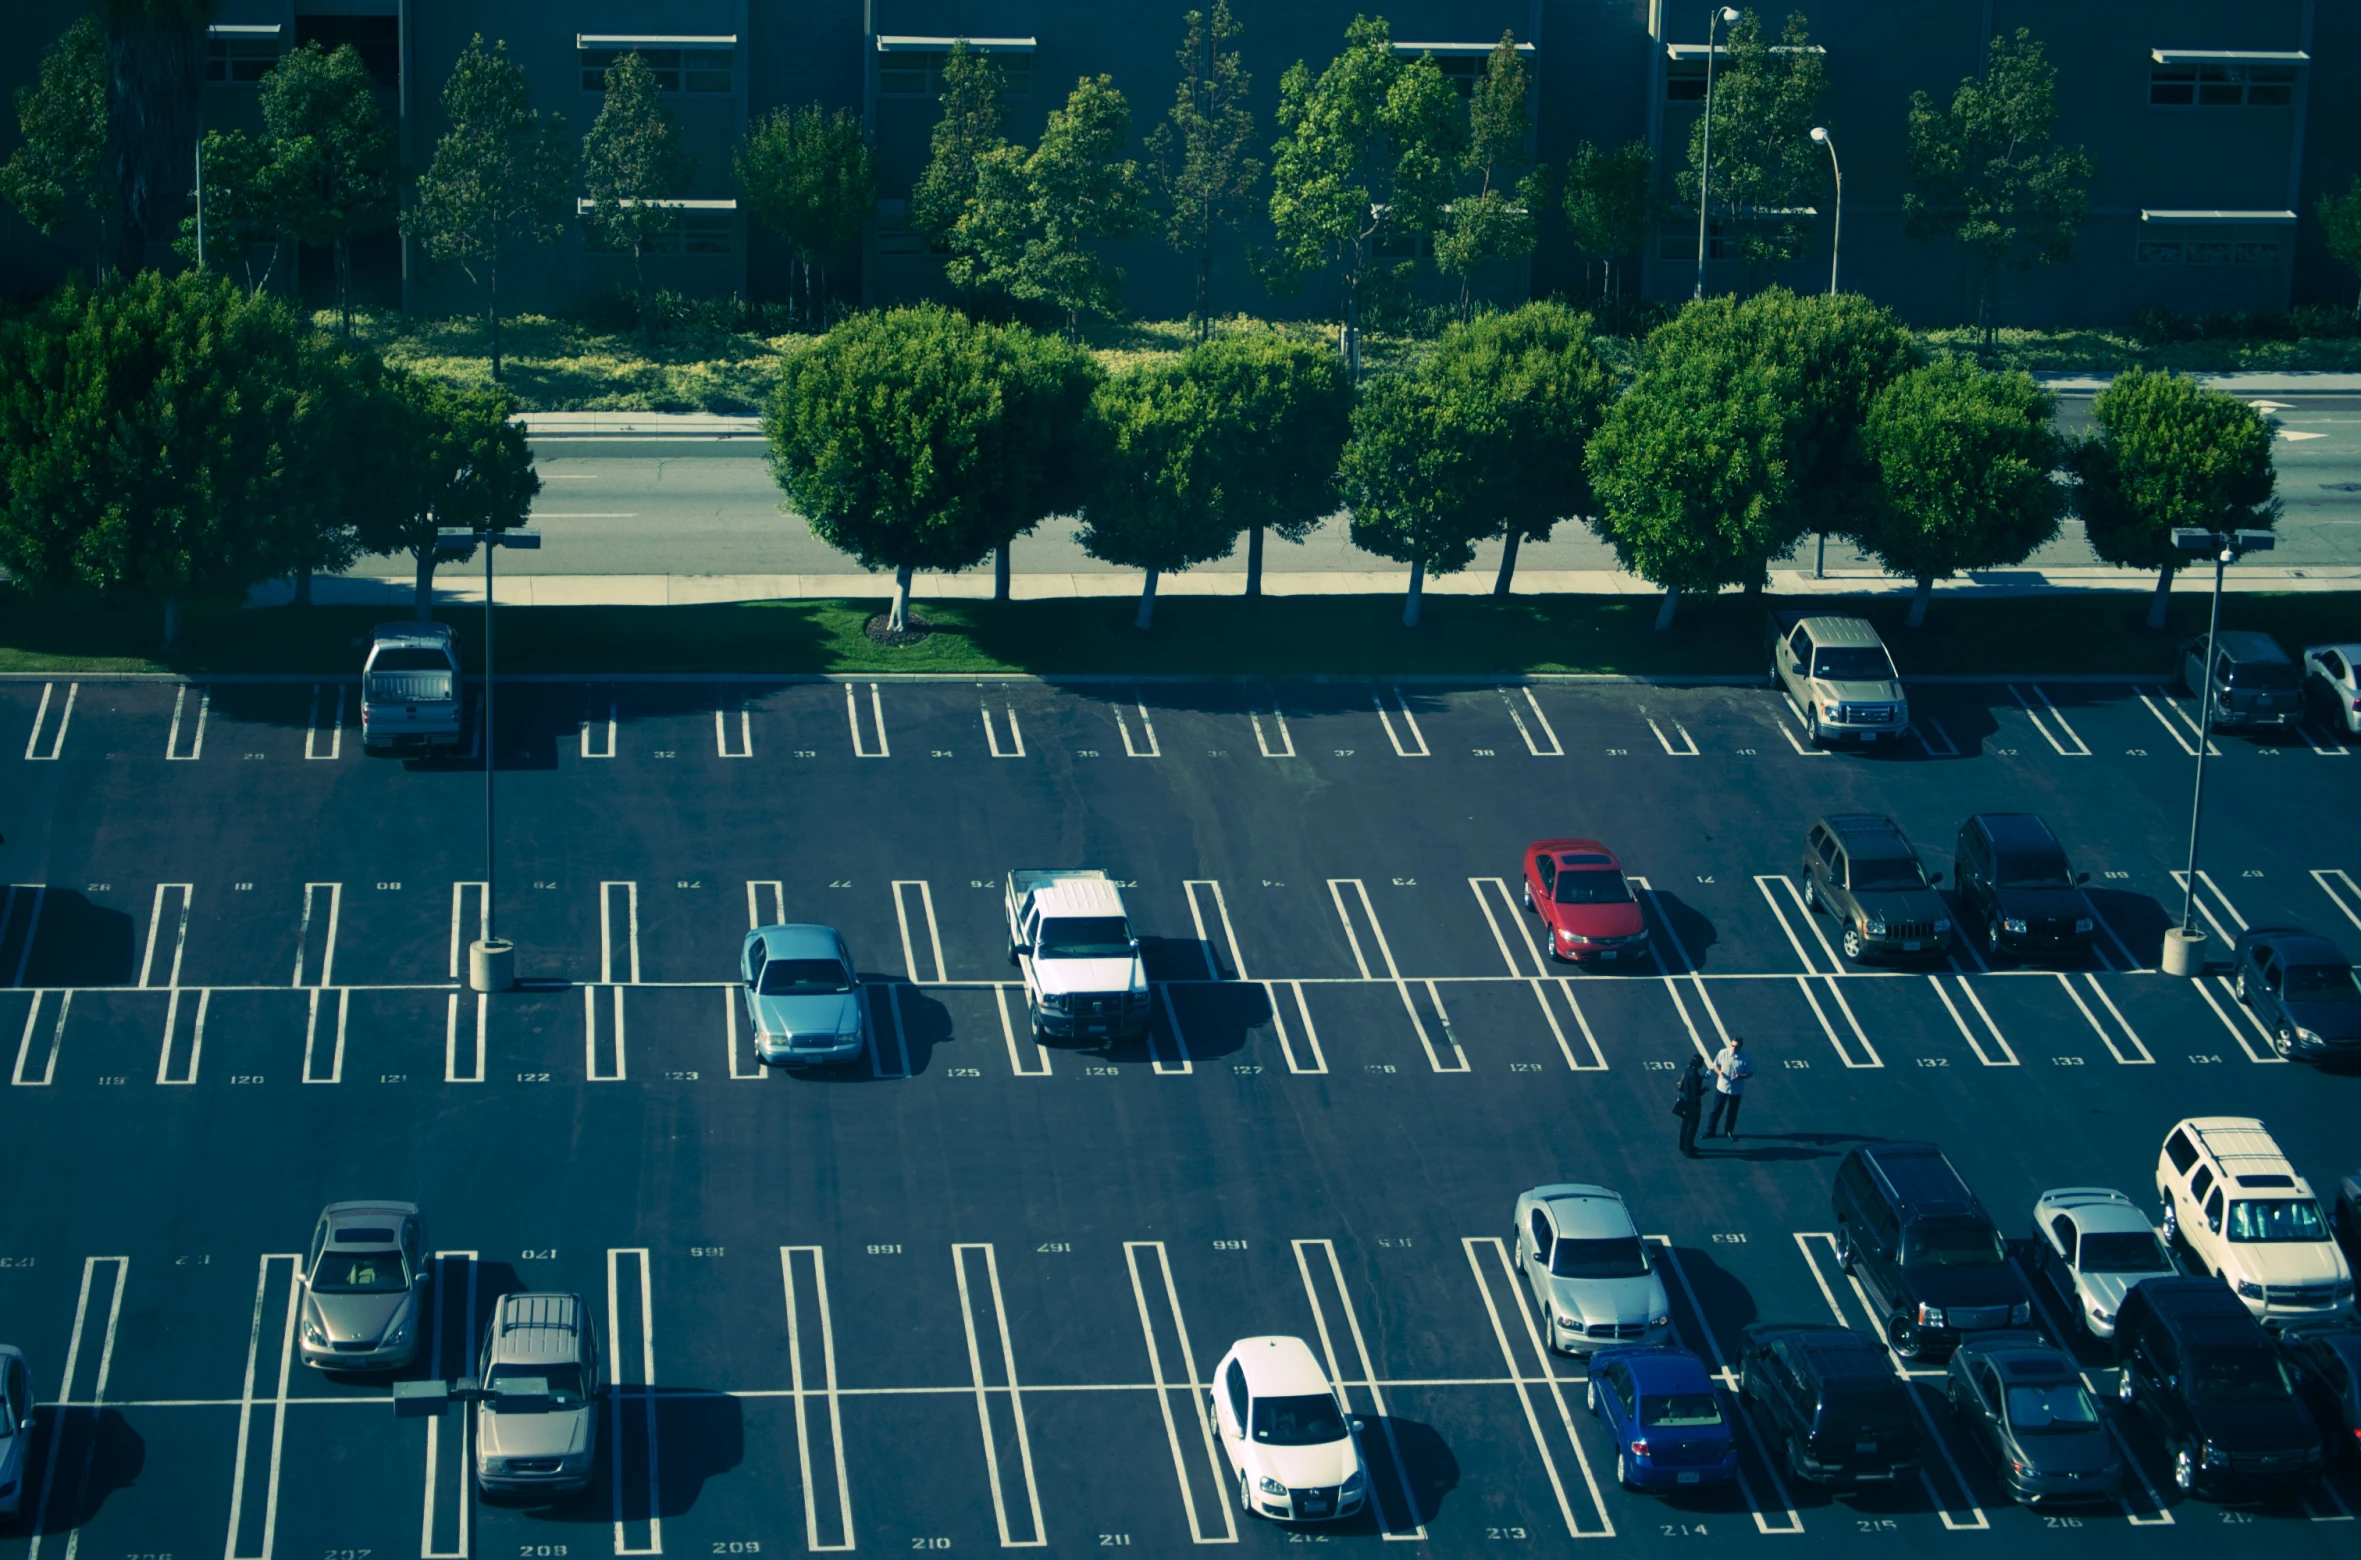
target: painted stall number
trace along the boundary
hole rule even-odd
[[[1413,1239],[1405,1237],[1379,1237],[1376,1242],[1381,1248],[1392,1249],[1407,1249],[1413,1245]]]
[[[521,1072],[516,1075],[516,1080],[521,1083],[546,1083],[551,1081],[551,1074],[546,1072]]]
[[[403,885],[397,881],[377,881],[374,887],[379,891],[400,891]]]
[[[1791,1059],[1782,1059],[1782,1067],[1787,1070],[1808,1070],[1810,1066],[1808,1059]]]
[[[760,1541],[726,1541],[716,1540],[712,1542],[711,1553],[719,1555],[739,1555],[760,1553]]]
[[[703,887],[702,880],[676,880],[676,889],[695,889]]]
[[[689,1249],[691,1257],[698,1258],[719,1258],[725,1255],[726,1248],[722,1246],[693,1246]]]
[[[2049,1058],[2054,1066],[2080,1066],[2085,1064],[2083,1057],[2075,1055],[2060,1055]]]
[[[1923,1068],[1946,1068],[1950,1065],[1948,1058],[1934,1057],[1915,1058],[1917,1065]]]
[[[525,1560],[556,1560],[567,1555],[569,1549],[563,1544],[519,1544],[517,1553]]]
[[[2127,871],[2106,870],[2102,872],[2103,877],[2110,880],[2121,880],[2128,879],[2131,874]]]
[[[1488,1540],[1503,1541],[1526,1541],[1529,1536],[1527,1529],[1520,1527],[1487,1527],[1486,1536]]]
[[[898,1255],[903,1253],[903,1247],[897,1243],[871,1244],[866,1247],[867,1254],[874,1255]]]
[[[945,1074],[950,1077],[967,1078],[971,1077],[979,1079],[982,1075],[982,1069],[975,1067],[948,1067]]]
[[[257,1074],[233,1074],[228,1078],[231,1086],[258,1085],[264,1083],[264,1076]]]
[[[913,1537],[910,1546],[912,1550],[920,1551],[937,1550],[949,1550],[952,1546],[949,1537]]]
[[[520,1252],[520,1260],[556,1260],[558,1253],[558,1248],[527,1248]]]
[[[1371,1073],[1384,1074],[1394,1074],[1398,1069],[1392,1064],[1365,1064],[1365,1070]]]
[[[385,1073],[380,1075],[379,1080],[381,1084],[399,1084],[407,1081],[407,1075],[403,1073]]]
[[[1743,1232],[1718,1232],[1712,1234],[1710,1238],[1713,1244],[1729,1244],[1736,1245],[1748,1243],[1748,1236]]]
[[[701,1075],[695,1070],[668,1070],[664,1076],[669,1081],[697,1081]]]
[[[2190,1053],[2188,1059],[2192,1064],[2203,1065],[2212,1065],[2221,1063],[2221,1056],[2216,1054]]]
[[[1071,1243],[1059,1241],[1038,1243],[1036,1249],[1038,1253],[1055,1254],[1071,1253]]]
[[[1680,1064],[1667,1060],[1649,1060],[1644,1063],[1645,1070],[1658,1071],[1677,1071]]]
[[[1215,1239],[1211,1243],[1212,1249],[1223,1251],[1243,1251],[1248,1249],[1248,1242],[1242,1239],[1236,1240]]]
[[[1265,1070],[1261,1064],[1232,1064],[1233,1075],[1246,1076],[1259,1075]]]
[[[1543,1071],[1542,1065],[1537,1063],[1523,1062],[1511,1062],[1509,1069],[1512,1073],[1538,1073]]]
[[[1489,748],[1475,748],[1471,750],[1472,756],[1488,758],[1496,755],[1496,750]]]
[[[1099,1065],[1086,1065],[1083,1076],[1090,1077],[1112,1077],[1118,1075],[1119,1069],[1113,1066]]]
[[[254,886],[252,882],[241,882],[232,884],[234,891],[244,892],[251,891]]]

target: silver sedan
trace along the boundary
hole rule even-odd
[[[408,1202],[354,1201],[329,1204],[319,1217],[302,1272],[300,1308],[300,1355],[306,1365],[334,1370],[393,1371],[408,1368],[417,1356],[429,1274],[425,1232],[418,1206]]]

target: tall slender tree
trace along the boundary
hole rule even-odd
[[[754,219],[786,241],[795,253],[802,272],[805,320],[815,325],[824,323],[818,297],[826,291],[826,265],[856,245],[877,201],[877,179],[872,146],[857,116],[845,110],[826,111],[814,103],[792,108],[778,107],[755,123],[736,152],[734,165],[740,193]],[[817,294],[814,285],[815,269],[820,274]]]
[[[43,53],[35,83],[15,90],[14,104],[22,142],[0,168],[0,193],[38,233],[55,238],[87,225],[94,237],[95,272],[104,271],[105,219],[114,195],[104,176],[107,129],[107,43],[98,17],[89,13],[77,18]]]
[[[234,128],[206,131],[202,139],[202,246],[198,213],[184,215],[173,247],[176,254],[188,264],[218,269],[241,280],[249,292],[260,296],[269,286],[287,247],[286,206],[279,187],[280,164],[271,154],[269,143]]]
[[[327,52],[315,40],[288,54],[263,78],[258,95],[271,169],[268,180],[281,227],[298,243],[327,246],[332,252],[341,331],[350,338],[353,305],[350,245],[355,238],[393,228],[398,216],[400,171],[396,133],[383,114],[361,55],[349,43]]]
[[[909,218],[911,227],[939,248],[948,248],[958,225],[978,196],[979,165],[1007,144],[1002,131],[1005,75],[991,53],[973,50],[963,41],[955,43],[945,58],[942,73],[941,112],[930,135],[930,158],[911,189]]]
[[[631,252],[642,348],[652,348],[657,322],[645,272],[645,257],[678,226],[679,210],[673,203],[688,190],[696,164],[683,147],[681,134],[664,102],[654,73],[637,49],[621,55],[605,70],[603,106],[583,142],[582,161],[590,208],[584,219],[587,230],[607,244]]]
[[[2321,226],[2331,256],[2346,269],[2361,274],[2361,176],[2357,176],[2342,194],[2324,194],[2315,205],[2315,215]],[[2356,294],[2355,317],[2361,317],[2361,294]]]
[[[168,240],[175,229],[185,194],[192,187],[202,85],[204,29],[217,9],[217,0],[98,0],[107,42],[107,168],[114,195],[114,267],[128,275],[147,264],[147,245]]]
[[[1460,169],[1474,187],[1462,189],[1448,205],[1432,238],[1437,268],[1460,279],[1460,310],[1463,323],[1472,315],[1472,281],[1487,262],[1523,260],[1535,250],[1538,233],[1537,212],[1548,195],[1546,177],[1535,171],[1513,179],[1516,170],[1529,164],[1528,72],[1511,33],[1504,32],[1476,81],[1468,106],[1468,132]]]
[[[1194,9],[1184,15],[1185,38],[1176,56],[1181,72],[1172,109],[1148,141],[1155,192],[1166,205],[1165,241],[1193,265],[1194,271],[1192,322],[1198,342],[1207,341],[1211,330],[1210,285],[1216,233],[1237,226],[1264,166],[1245,151],[1255,129],[1248,101],[1253,80],[1242,64],[1237,42],[1245,27],[1234,19],[1227,0],[1215,0],[1211,15]]]
[[[1823,55],[1812,47],[1805,17],[1790,12],[1775,42],[1766,35],[1760,15],[1748,10],[1731,28],[1713,87],[1711,188],[1703,193],[1709,212],[1723,213],[1733,226],[1739,258],[1750,268],[1784,263],[1799,255],[1811,232],[1805,209],[1827,189],[1826,155],[1809,140],[1809,130],[1819,122],[1824,76]],[[1682,197],[1695,212],[1706,130],[1704,114],[1692,126],[1687,165],[1678,182]]]
[[[1639,253],[1645,246],[1654,212],[1654,159],[1646,143],[1637,140],[1605,152],[1584,140],[1570,160],[1560,195],[1560,208],[1579,251],[1599,262],[1601,296],[1610,292],[1616,260]]]

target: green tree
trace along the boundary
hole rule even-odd
[[[1278,118],[1284,134],[1274,146],[1270,214],[1277,246],[1259,259],[1264,280],[1275,292],[1292,293],[1314,272],[1335,270],[1342,285],[1343,347],[1353,374],[1358,375],[1361,313],[1382,227],[1408,236],[1432,231],[1450,196],[1468,125],[1461,103],[1430,57],[1407,62],[1396,55],[1386,20],[1361,16],[1348,27],[1345,49],[1315,78],[1300,59],[1282,75]]]
[[[816,103],[776,109],[756,122],[735,154],[735,172],[740,192],[754,219],[789,243],[802,271],[805,320],[819,324],[821,316],[814,288],[814,270],[820,273],[819,294],[826,293],[826,264],[855,247],[878,199],[873,150],[857,116],[845,110],[825,111]]]
[[[1210,279],[1215,236],[1222,227],[1235,228],[1264,167],[1244,149],[1254,133],[1254,117],[1248,104],[1252,77],[1242,66],[1236,42],[1245,29],[1232,16],[1227,0],[1215,0],[1211,15],[1194,9],[1184,14],[1185,40],[1176,56],[1181,73],[1171,111],[1149,138],[1153,185],[1166,210],[1165,241],[1193,265],[1195,292],[1191,318],[1200,344],[1210,335]]]
[[[1960,571],[2018,564],[2058,534],[2066,490],[2054,479],[2065,449],[2053,426],[2055,398],[2023,372],[1991,373],[1955,357],[1913,370],[1887,385],[1868,409],[1864,449],[1880,474],[1883,502],[1872,507],[1856,535],[1889,572],[1910,577],[1917,583],[1906,626],[1922,626],[1935,580]]]
[[[315,40],[288,54],[263,78],[258,95],[270,168],[268,182],[281,228],[297,242],[331,249],[341,330],[350,338],[352,310],[350,241],[394,226],[398,216],[400,169],[395,131],[385,118],[360,53],[348,44],[326,52]]]
[[[2119,375],[2092,403],[2093,430],[2074,450],[2074,464],[2081,479],[2074,501],[2090,544],[2100,560],[2119,567],[2157,570],[2158,578],[2147,622],[2151,630],[2165,627],[2172,576],[2191,559],[2174,548],[2171,532],[2178,526],[2218,530],[2274,527],[2279,511],[2271,452],[2278,423],[2245,402],[2180,375],[2133,369]]]
[[[957,226],[978,194],[979,164],[1006,144],[1002,129],[1005,76],[991,54],[973,50],[963,41],[955,43],[944,60],[941,113],[930,135],[930,158],[911,189],[910,226],[939,248],[948,248]]]
[[[83,14],[44,52],[35,84],[15,90],[14,104],[22,142],[0,169],[0,193],[34,229],[47,237],[58,237],[88,223],[103,254],[104,220],[113,196],[103,177],[107,124],[107,44],[97,16]]]
[[[645,255],[674,229],[680,213],[673,203],[689,188],[695,162],[683,149],[681,134],[664,104],[654,73],[637,49],[621,55],[605,70],[603,106],[583,142],[582,161],[590,208],[583,221],[591,234],[605,244],[632,253],[642,348],[653,347],[656,320],[644,268]]]
[[[2347,269],[2361,274],[2361,176],[2357,176],[2342,195],[2323,195],[2315,205],[2315,214],[2322,227],[2327,245],[2333,258]],[[2361,294],[2356,295],[2355,315],[2361,318]]]
[[[261,294],[269,285],[284,253],[288,236],[277,179],[279,167],[265,143],[235,129],[206,131],[201,142],[203,246],[199,245],[199,214],[183,216],[173,249],[185,262],[229,269],[224,257],[232,259],[249,293]],[[258,248],[263,253],[259,267],[255,259]]]
[[[1786,263],[1799,256],[1811,232],[1804,211],[1827,189],[1826,157],[1808,136],[1819,120],[1825,56],[1812,47],[1805,18],[1790,12],[1775,44],[1765,36],[1761,17],[1749,10],[1730,29],[1724,55],[1716,65],[1712,96],[1712,160],[1708,210],[1724,212],[1732,225],[1739,257],[1749,268]],[[1691,131],[1687,168],[1677,180],[1682,198],[1696,211],[1706,123],[1701,113]]]
[[[2014,35],[1992,38],[1983,76],[1961,81],[1947,110],[1938,109],[1925,91],[1914,92],[1908,112],[1909,187],[1904,194],[1905,231],[1920,239],[1948,233],[1971,252],[1978,280],[1977,316],[1988,349],[1998,336],[1993,285],[2003,267],[2024,269],[2070,258],[2078,229],[2088,212],[2088,186],[2096,166],[2083,148],[2058,147],[2053,139],[2057,117],[2054,70],[2028,28],[2019,28]]]
[[[1333,354],[1268,328],[1219,334],[1183,355],[1190,378],[1206,395],[1210,462],[1223,474],[1223,503],[1249,541],[1244,595],[1256,599],[1261,593],[1266,531],[1299,543],[1334,509],[1334,482],[1341,451],[1351,432],[1353,392],[1344,364]]]
[[[1051,517],[1076,512],[1084,503],[1090,480],[1089,403],[1104,374],[1090,352],[1063,339],[1015,324],[994,327],[985,338],[1000,385],[1001,410],[996,435],[1001,478],[986,505],[987,522],[995,539],[995,600],[1009,600],[1011,592],[1011,543]]]
[[[1655,210],[1653,154],[1645,142],[1635,141],[1605,152],[1584,140],[1569,163],[1561,199],[1564,219],[1579,251],[1599,261],[1602,297],[1610,290],[1616,260],[1643,251]]]
[[[178,648],[182,602],[193,595],[238,595],[260,581],[282,575],[305,548],[298,531],[312,516],[297,479],[315,466],[316,442],[335,433],[320,398],[306,392],[316,382],[315,339],[285,304],[251,297],[219,275],[191,272],[168,278],[151,271],[89,291],[70,284],[0,335],[0,560],[16,580],[38,589],[82,590],[117,600],[163,600],[165,647]]]
[[[355,450],[365,501],[354,517],[359,546],[375,554],[409,554],[414,562],[414,613],[422,621],[432,616],[433,582],[437,561],[465,562],[474,549],[440,553],[437,533],[444,527],[497,531],[523,526],[541,486],[523,429],[512,420],[514,401],[499,387],[453,387],[398,368],[387,368],[365,381],[365,403],[380,432],[369,448]]]
[[[573,158],[561,116],[532,109],[525,73],[508,58],[504,39],[487,52],[479,33],[458,60],[441,98],[449,125],[417,187],[417,200],[405,213],[405,230],[423,241],[432,259],[455,262],[484,291],[493,379],[500,378],[502,360],[498,290],[502,251],[509,242],[553,243],[562,232],[573,180]]]
[[[1342,452],[1336,486],[1351,514],[1351,535],[1355,546],[1411,567],[1402,620],[1406,628],[1418,627],[1427,575],[1455,573],[1473,561],[1476,543],[1499,526],[1499,518],[1482,500],[1484,435],[1452,379],[1431,362],[1408,373],[1378,379],[1365,388],[1352,414],[1352,436]]]
[[[203,30],[218,7],[215,0],[96,0],[107,43],[107,177],[113,193],[115,268],[127,274],[146,265],[148,243],[169,239],[192,181],[203,79]]]
[[[1094,480],[1089,491],[1081,542],[1088,555],[1120,567],[1141,569],[1145,575],[1134,627],[1144,632],[1152,626],[1159,575],[1226,557],[1234,548],[1239,526],[1225,500],[1230,476],[1220,465],[1219,405],[1211,388],[1191,375],[1187,361],[1141,364],[1100,384],[1091,405]]]
[[[1527,110],[1528,72],[1511,33],[1504,32],[1474,85],[1467,112],[1468,131],[1459,169],[1474,182],[1450,201],[1432,238],[1437,268],[1460,279],[1460,309],[1463,322],[1472,315],[1472,279],[1489,261],[1519,262],[1532,254],[1538,238],[1536,211],[1546,200],[1545,178],[1535,172],[1511,183],[1513,171],[1527,165],[1531,120]]]

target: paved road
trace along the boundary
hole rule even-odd
[[[1189,1553],[1208,1539],[1278,1556],[1289,1536],[1238,1514],[1200,1428],[1208,1369],[1234,1337],[1275,1331],[1314,1339],[1362,1419],[1378,1509],[1334,1541],[1423,1533],[1437,1556],[1564,1555],[1586,1534],[1614,1554],[1772,1541],[1779,1554],[2021,1553],[2090,1560],[2141,1550],[2257,1560],[2349,1555],[2361,1486],[2349,1472],[2305,1503],[2232,1511],[2170,1498],[2161,1448],[2126,1417],[2147,1481],[2125,1507],[2041,1516],[2009,1508],[1926,1374],[1913,1379],[1934,1445],[1921,1480],[1854,1498],[1788,1488],[1747,1429],[1742,1488],[1662,1502],[1618,1490],[1575,1363],[1545,1359],[1500,1244],[1517,1190],[1564,1179],[1618,1186],[1661,1247],[1682,1338],[1724,1359],[1752,1320],[1869,1322],[1825,1241],[1836,1156],[1876,1135],[1938,1139],[2015,1237],[2043,1187],[2113,1184],[2146,1203],[2160,1137],[2188,1113],[2258,1113],[2316,1182],[2354,1168],[2353,1079],[2277,1062],[2224,986],[2153,974],[2186,815],[2188,726],[2173,703],[2134,688],[1922,687],[1925,741],[1866,755],[1805,755],[1772,695],[1746,688],[1353,689],[896,684],[519,684],[501,697],[501,918],[537,988],[481,1004],[454,986],[454,947],[478,928],[479,767],[363,760],[339,684],[218,684],[0,681],[0,833],[10,889],[0,931],[0,1034],[16,1040],[5,1102],[20,1191],[0,1206],[0,1312],[45,1398],[24,1521],[0,1538],[0,1556],[180,1557],[270,1560],[998,1551]],[[389,1195],[421,1201],[438,1250],[429,1362],[457,1375],[494,1296],[524,1286],[587,1296],[617,1380],[590,1494],[545,1510],[472,1502],[460,1421],[397,1421],[383,1386],[292,1365],[294,1267],[323,1201]],[[1808,820],[1828,809],[1891,811],[1935,857],[1972,809],[2038,807],[2069,842],[2107,932],[2089,969],[1844,969],[1788,879]],[[2294,919],[2361,944],[2350,753],[2225,740],[2214,772],[2203,914],[2216,927]],[[1097,862],[1124,879],[1159,987],[1153,1036],[1110,1054],[1034,1048],[1011,1023],[995,882],[1008,865]],[[819,918],[844,928],[864,972],[879,1044],[837,1075],[761,1078],[729,982],[747,919]],[[1573,975],[1540,962],[1509,883],[1528,838],[1593,830],[1645,881],[1656,956],[1629,972]],[[1726,1030],[1748,1035],[1759,1063],[1742,1142],[1690,1163],[1671,1156],[1670,1074]]]

